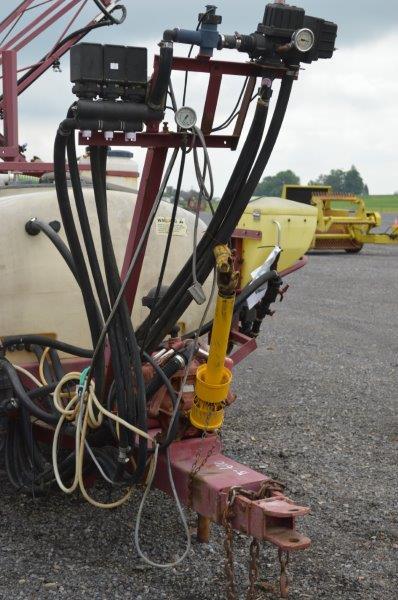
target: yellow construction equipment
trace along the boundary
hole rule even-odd
[[[366,206],[363,198],[354,195],[340,194],[333,193],[331,186],[313,186],[285,185],[283,189],[282,198],[297,201],[317,208],[317,227],[311,248],[320,250],[335,249],[343,249],[349,253],[359,253],[365,244],[398,244],[398,223],[394,224],[385,233],[372,233],[371,230],[380,226],[382,221],[381,216],[378,212],[366,210]],[[337,207],[340,202],[341,207]]]

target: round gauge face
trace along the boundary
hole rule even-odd
[[[303,28],[294,33],[294,44],[297,50],[301,52],[309,52],[313,46],[315,41],[315,37],[313,32],[309,29]]]
[[[190,129],[196,124],[197,118],[195,111],[191,107],[185,106],[177,110],[175,114],[175,120],[178,126],[184,129]]]

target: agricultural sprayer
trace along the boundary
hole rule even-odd
[[[166,28],[148,78],[147,48],[79,42],[91,30],[125,20],[126,9],[109,1],[94,0],[101,12],[89,25],[59,39],[51,52],[18,79],[16,55],[20,38],[0,49],[4,79],[2,105],[5,127],[1,150],[1,170],[39,175],[53,170],[54,182],[9,189],[0,196],[0,266],[1,288],[0,403],[3,451],[8,478],[14,487],[27,494],[45,494],[57,486],[67,494],[79,493],[96,508],[113,509],[128,501],[135,486],[143,484],[144,491],[135,524],[135,546],[140,557],[155,566],[175,566],[190,552],[190,534],[183,506],[198,513],[198,540],[208,541],[210,522],[222,524],[226,533],[227,598],[237,598],[233,556],[233,530],[252,537],[249,597],[253,597],[260,541],[268,542],[278,549],[281,567],[280,592],[287,597],[286,565],[289,552],[307,548],[311,541],[296,529],[296,519],[309,513],[286,496],[280,483],[223,455],[219,435],[228,406],[236,399],[231,387],[233,367],[255,350],[264,319],[272,313],[271,306],[286,290],[283,279],[301,267],[316,228],[316,208],[282,200],[249,203],[274,148],[301,64],[333,57],[337,25],[305,14],[303,9],[280,2],[268,4],[254,32],[225,34],[220,31],[222,18],[211,4],[200,15],[195,29]],[[53,163],[27,162],[18,140],[16,97],[70,48],[72,90],[76,97],[56,131]],[[182,557],[164,565],[145,555],[139,542],[142,509],[153,486],[174,497],[188,541]],[[108,185],[108,146],[117,147],[145,147],[147,152],[137,195],[125,187],[126,172],[111,172],[124,185]],[[252,121],[220,202],[213,203],[213,171],[208,149],[236,150],[248,115]],[[207,228],[198,216],[179,207],[179,199],[185,166],[192,159],[200,195],[213,213]],[[240,78],[243,86],[230,117],[220,127],[214,125],[224,77]],[[206,77],[201,116],[186,103],[187,92],[197,72]],[[88,150],[91,172],[91,185],[82,185],[75,136]],[[171,204],[162,200],[174,166],[178,165],[175,196]],[[175,72],[185,73],[182,103],[171,82]],[[25,0],[0,26],[2,31],[33,3]],[[276,80],[281,80],[268,130],[266,124]],[[110,501],[98,500],[97,481],[109,489]],[[176,47],[190,45],[189,57],[177,55]],[[231,51],[239,52],[243,60],[229,61]],[[45,27],[43,13],[34,26]],[[35,34],[31,26],[23,39]]]

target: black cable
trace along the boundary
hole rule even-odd
[[[239,106],[247,85],[249,78],[250,77],[246,77],[243,84],[242,88],[239,94],[238,99],[233,109],[230,114],[230,116],[220,125],[215,127],[210,131],[213,132],[218,131],[223,129],[227,127],[233,119],[235,114],[239,114],[240,110],[236,112]]]

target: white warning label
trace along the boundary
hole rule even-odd
[[[171,219],[170,217],[158,216],[155,223],[156,229],[156,235],[167,235],[169,231],[170,227]],[[188,236],[188,229],[187,224],[185,218],[180,217],[176,217],[173,229],[173,235],[178,236]]]

